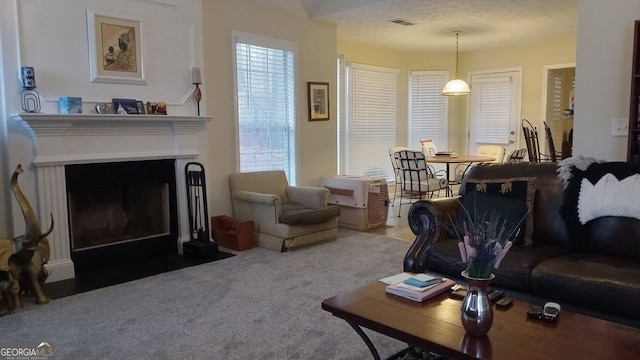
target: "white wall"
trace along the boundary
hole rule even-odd
[[[39,92],[43,95],[45,110],[55,112],[58,96],[78,95],[90,100],[106,100],[118,96],[150,100],[167,100],[171,105],[169,111],[175,114],[195,114],[195,105],[189,96],[184,97],[190,86],[189,70],[192,65],[201,66],[203,73],[203,114],[215,117],[207,129],[210,149],[207,173],[210,215],[231,213],[228,189],[228,175],[235,171],[235,133],[234,122],[231,29],[283,38],[298,43],[300,52],[298,80],[299,170],[299,183],[313,185],[320,176],[334,174],[336,168],[335,89],[336,26],[312,21],[303,16],[257,7],[230,0],[120,0],[114,1],[84,0],[2,0],[0,4],[1,85],[0,94],[2,128],[9,131],[1,138],[0,176],[0,235],[10,235],[7,230],[14,218],[22,224],[21,216],[2,217],[7,198],[8,179],[17,163],[30,164],[32,147],[30,134],[9,119],[8,115],[20,110],[17,71],[21,65],[35,66]],[[608,136],[611,131],[611,118],[628,118],[633,20],[640,18],[640,3],[636,0],[618,0],[614,2],[595,0],[578,0],[579,14],[577,52],[575,134],[574,153],[611,160],[625,160],[626,138]],[[105,9],[116,12],[126,11],[142,18],[155,32],[149,32],[150,49],[145,56],[150,61],[147,86],[89,83],[87,36],[85,8]],[[327,81],[331,83],[331,122],[308,122],[306,118],[305,81]],[[176,26],[178,32],[192,31],[192,53],[186,50],[185,44],[155,33]],[[26,190],[29,199],[35,199],[35,189],[33,185]],[[407,59],[399,63],[414,64],[418,61]],[[543,110],[531,109],[531,117]],[[31,171],[23,175],[25,179],[34,176]],[[542,81],[542,74],[531,76]],[[454,63],[451,57],[443,62]]]
[[[615,118],[628,118],[631,81],[634,20],[640,19],[640,2],[636,0],[603,1],[599,0],[578,0],[578,27],[575,100],[573,154],[611,161],[626,161],[627,137],[611,137],[611,120]]]
[[[0,109],[0,190],[0,237],[13,236],[12,227],[13,219],[10,215],[12,198],[10,194],[9,183],[9,178],[11,175],[9,161],[9,153],[7,144],[8,132],[8,113],[16,111],[13,109],[20,108],[14,105],[16,98],[12,95],[12,104],[7,103],[8,98],[7,93],[10,92],[14,95],[17,91],[17,74],[16,70],[19,66],[17,60],[17,38],[15,30],[16,24],[16,16],[17,6],[15,1],[2,1],[0,5]]]
[[[309,20],[305,15],[282,12],[237,1],[223,0],[209,0],[204,3],[204,26],[206,79],[207,89],[208,113],[214,117],[213,123],[208,130],[211,152],[212,167],[207,171],[208,191],[211,198],[210,215],[232,214],[228,180],[230,174],[236,172],[236,146],[234,96],[232,30],[268,36],[295,42],[298,46],[296,93],[297,97],[297,150],[298,185],[318,185],[320,176],[336,174],[337,165],[336,96],[336,26]],[[307,81],[330,82],[330,121],[308,121],[306,93]]]
[[[461,68],[460,76],[468,81],[468,72],[481,71],[519,67],[523,67],[523,77],[522,86],[523,90],[521,116],[533,122],[538,128],[542,128],[543,94],[543,79],[546,65],[562,64],[576,62],[576,39],[572,37],[561,37],[548,42],[539,44],[527,44],[517,47],[496,48],[491,50],[462,53],[460,62]],[[359,62],[374,65],[396,68],[400,70],[398,78],[397,125],[397,145],[415,148],[419,144],[406,144],[408,129],[408,72],[412,70],[449,70],[453,78],[455,63],[455,53],[409,53],[338,40],[338,51],[344,55],[345,61]],[[464,152],[467,147],[467,133],[468,127],[466,110],[468,97],[449,97],[449,150]],[[524,140],[517,147],[525,147]]]
[[[30,132],[10,118],[10,114],[21,112],[18,70],[22,65],[35,67],[38,90],[43,100],[43,113],[57,113],[57,101],[60,96],[82,96],[85,102],[84,112],[92,112],[94,102],[109,102],[113,97],[134,98],[147,101],[168,101],[168,112],[173,115],[195,115],[196,108],[191,93],[190,69],[194,65],[202,69],[203,86],[202,114],[215,118],[207,126],[208,150],[201,161],[205,164],[210,202],[209,215],[231,214],[228,186],[228,175],[236,171],[233,78],[231,31],[237,30],[275,37],[297,42],[299,51],[297,80],[298,170],[298,185],[317,185],[320,176],[336,174],[336,38],[336,29],[334,25],[312,21],[302,14],[286,13],[229,0],[120,0],[108,2],[97,0],[59,0],[48,2],[33,0],[3,0],[0,4],[0,30],[3,59],[2,67],[4,96],[0,99],[2,106],[2,126],[7,128],[6,136],[1,137],[0,187],[8,198],[8,179],[19,162],[27,168],[20,181],[28,199],[36,199],[35,173],[29,165],[33,158],[33,142]],[[90,83],[89,78],[89,57],[86,12],[88,8],[97,13],[114,14],[141,19],[145,41],[144,56],[146,85]],[[307,116],[306,81],[330,82],[331,121],[308,122]],[[13,236],[12,222],[16,223],[16,235],[22,231],[23,221],[17,205],[10,209],[8,203],[2,203],[1,210],[11,213],[0,221],[0,235]]]
[[[20,176],[20,184],[27,197],[34,204],[36,199],[35,172],[31,164],[34,154],[34,146],[32,134],[25,126],[12,119],[10,115],[21,112],[19,66],[31,66],[35,68],[37,90],[41,96],[43,113],[58,113],[58,100],[60,96],[79,96],[83,98],[83,113],[95,113],[94,106],[96,102],[110,102],[112,98],[131,98],[146,101],[166,101],[171,115],[196,115],[196,107],[192,96],[191,67],[198,66],[206,73],[203,65],[202,16],[202,5],[200,0],[147,0],[143,1],[125,0],[100,1],[96,0],[63,0],[49,1],[27,0],[3,0],[0,4],[0,33],[2,58],[3,92],[1,96],[3,137],[0,176],[0,186],[7,197],[8,180],[17,164],[22,164],[26,172]],[[141,20],[143,64],[146,85],[139,85],[90,82],[89,41],[87,27],[87,8],[97,14]],[[22,214],[13,199],[10,217],[5,221],[0,222],[0,236],[13,236],[24,232]],[[207,164],[208,151],[204,150],[201,161]],[[3,210],[8,209],[8,203],[4,202]],[[206,110],[206,100],[201,106]]]

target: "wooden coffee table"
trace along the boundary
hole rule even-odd
[[[509,310],[495,310],[493,325],[487,336],[477,337],[466,335],[460,320],[460,300],[449,299],[447,292],[420,304],[416,302],[385,293],[385,283],[377,282],[372,284],[325,299],[322,303],[322,308],[337,317],[345,320],[354,328],[367,344],[375,359],[380,359],[377,350],[363,331],[363,327],[453,359],[515,359],[519,360],[534,359],[582,359],[637,359],[640,355],[640,329],[562,310],[557,323],[526,319],[529,302],[516,300]]]

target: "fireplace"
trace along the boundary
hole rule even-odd
[[[47,224],[51,213],[56,224],[49,238],[51,252],[47,268],[51,273],[47,281],[57,281],[75,277],[76,268],[81,269],[87,264],[114,263],[136,257],[150,249],[161,252],[181,251],[182,243],[190,240],[186,194],[186,184],[183,169],[187,163],[195,161],[207,165],[206,157],[202,158],[207,151],[206,124],[211,117],[159,115],[77,114],[70,115],[53,114],[21,114],[13,116],[15,120],[24,124],[33,137],[34,157],[27,171],[35,171],[35,184],[37,199],[34,209],[42,223]],[[140,203],[146,203],[144,211],[139,208]],[[119,166],[122,170],[113,170],[110,166]],[[163,168],[162,175],[153,173]]]
[[[145,161],[117,162],[67,165],[65,171],[68,205],[71,257],[75,265],[76,272],[89,271],[99,267],[157,256],[177,253],[177,211],[175,171],[175,160],[147,160]]]

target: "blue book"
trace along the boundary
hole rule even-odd
[[[404,281],[405,284],[421,288],[441,282],[442,282],[442,278],[425,274],[417,274]]]
[[[406,298],[418,302],[422,302],[430,298],[447,291],[456,283],[453,280],[440,278],[438,283],[428,288],[427,290],[423,291],[410,290],[402,287],[403,283],[387,285],[385,291],[388,293]]]

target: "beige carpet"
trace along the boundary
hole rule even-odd
[[[364,359],[372,358],[365,344],[347,323],[322,310],[320,301],[338,293],[402,271],[403,257],[411,242],[348,230],[340,229],[338,240],[286,253],[280,253],[259,248],[241,252],[230,258],[54,300],[48,305],[35,305],[27,300],[24,308],[0,318],[0,331],[3,343],[26,340],[53,343],[56,359]],[[407,345],[368,331],[383,359],[402,350]]]

